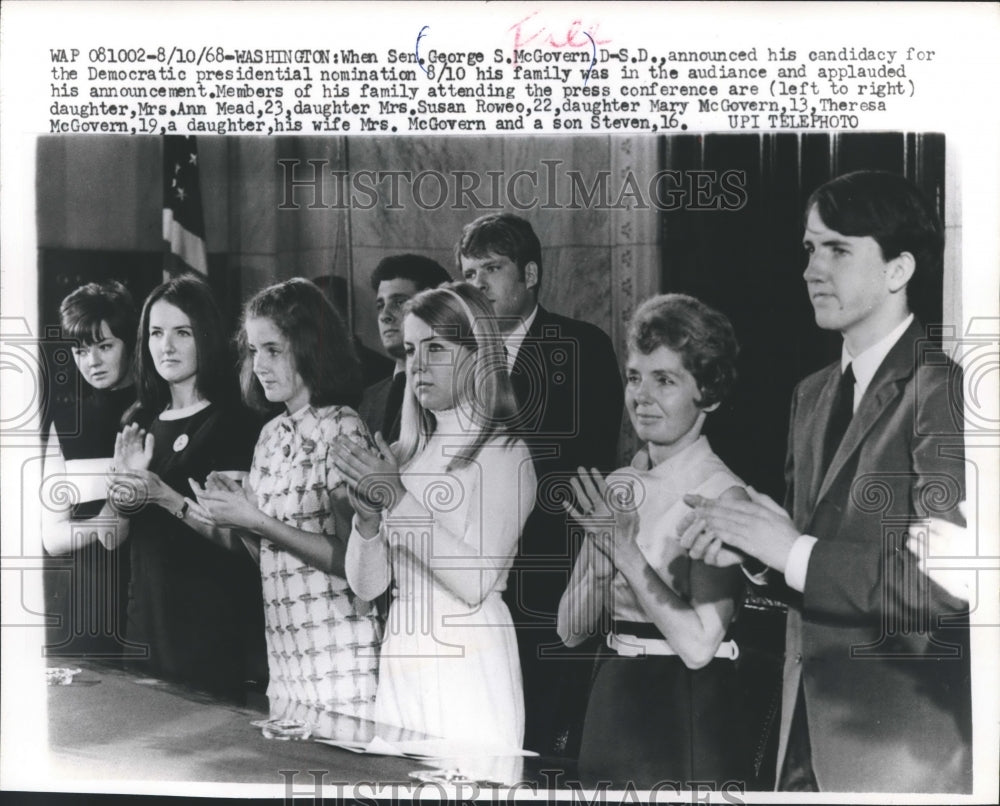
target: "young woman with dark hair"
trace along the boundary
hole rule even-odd
[[[138,314],[131,296],[123,284],[114,281],[101,284],[89,283],[68,294],[60,306],[62,335],[76,344],[70,349],[83,382],[79,395],[48,397],[50,420],[43,466],[41,537],[47,555],[71,557],[71,561],[48,562],[45,578],[47,616],[59,619],[47,631],[46,652],[48,656],[65,657],[82,655],[116,657],[124,650],[124,616],[129,564],[111,551],[127,536],[127,521],[120,521],[107,501],[106,475],[111,466],[114,443],[124,412],[134,403],[136,395],[131,372]]]
[[[135,664],[145,673],[178,681],[222,697],[242,700],[247,679],[264,666],[260,593],[251,562],[203,539],[215,531],[194,512],[190,479],[203,481],[212,470],[238,475],[246,471],[255,434],[236,403],[225,399],[226,369],[230,366],[220,317],[207,284],[192,276],[182,276],[156,287],[144,303],[140,321],[136,366],[139,400],[127,417],[129,423],[117,437],[111,501],[130,521],[129,545],[132,572],[126,633],[130,642],[148,645],[148,658]]]
[[[62,497],[44,509],[42,540],[47,553],[60,555],[97,541],[112,549],[124,538],[123,530],[107,529],[80,530],[79,522],[100,515],[113,518],[115,514],[106,503],[106,488],[103,475],[111,466],[115,435],[120,427],[122,415],[134,403],[136,395],[131,372],[137,316],[132,297],[120,282],[101,284],[91,283],[77,289],[65,298],[59,307],[63,336],[76,342],[71,353],[85,385],[80,396],[64,403],[51,399],[53,411],[44,473],[45,477],[65,476],[74,487],[74,495]]]

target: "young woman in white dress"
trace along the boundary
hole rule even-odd
[[[407,379],[400,442],[377,455],[343,439],[335,461],[348,482],[357,509],[346,558],[347,580],[361,598],[372,599],[391,585],[393,594],[381,656],[375,720],[461,743],[462,747],[510,753],[523,746],[524,704],[517,645],[510,614],[501,597],[522,528],[534,504],[536,482],[530,455],[524,443],[509,436],[504,425],[514,416],[515,402],[506,367],[503,345],[488,299],[469,284],[454,284],[423,292],[409,301],[403,324]]]

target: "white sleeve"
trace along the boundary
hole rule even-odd
[[[66,464],[54,422],[50,429],[42,466],[42,474],[38,504],[42,543],[48,553],[54,555],[66,554],[73,550],[72,539],[71,506],[70,500],[62,500],[67,491]],[[61,487],[64,493],[58,492]]]
[[[345,572],[348,584],[352,591],[363,600],[372,601],[384,592],[389,585],[391,577],[390,563],[385,535],[385,521],[375,536],[367,538],[360,534],[354,517],[345,555]]]
[[[441,584],[469,604],[478,604],[494,589],[500,577],[509,567],[525,522],[535,503],[536,480],[530,455],[523,443],[517,442],[509,446],[493,444],[484,446],[470,468],[450,477],[462,485],[454,494],[471,496],[462,533],[447,528],[436,514],[434,500],[420,502],[409,492],[385,519],[389,529],[399,529],[402,534],[415,517],[425,517],[433,523],[429,555],[423,558],[420,551],[413,552],[418,561],[425,562]]]
[[[808,535],[802,535],[797,538],[788,554],[784,576],[787,585],[800,593],[804,591],[809,561],[814,546],[818,539]]]

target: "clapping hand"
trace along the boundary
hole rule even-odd
[[[154,436],[135,424],[130,424],[116,435],[112,467],[109,471],[108,480],[109,501],[114,509],[123,511],[136,510],[146,503],[158,504],[163,497],[164,485],[158,475],[148,470],[152,461],[155,443]]]
[[[748,554],[783,574],[791,548],[801,534],[782,507],[767,496],[748,487],[749,500],[726,499],[722,497],[712,500],[693,494],[684,496],[685,502],[695,510],[693,517],[689,515],[681,524],[679,538],[692,558],[716,565],[733,565],[745,560]]]
[[[577,476],[569,480],[575,496],[575,502],[564,501],[563,505],[569,515],[584,527],[588,540],[596,550],[591,552],[591,566],[596,576],[603,578],[609,575],[613,566],[630,557],[634,557],[638,551],[634,538],[638,531],[639,517],[634,505],[635,494],[617,494],[609,488],[603,476],[595,469],[587,470],[580,466]]]
[[[393,452],[380,433],[376,433],[375,438],[378,453],[357,443],[346,436],[339,436],[334,440],[333,463],[346,481],[351,504],[358,516],[360,526],[369,534],[377,530],[381,511],[392,508],[405,494],[399,471],[399,465]]]
[[[204,487],[192,479],[187,479],[197,499],[199,509],[192,508],[192,513],[202,521],[223,528],[235,528],[251,530],[259,512],[255,502],[241,484],[222,473],[213,471],[208,475]]]
[[[979,553],[975,530],[938,518],[930,518],[925,524],[916,524],[907,531],[906,548],[917,557],[920,570],[956,598],[969,603],[977,581],[975,570],[966,563],[954,562],[960,559],[973,560]],[[966,519],[966,502],[962,501],[959,506],[960,514]]]
[[[709,530],[703,517],[698,509],[691,508],[677,526],[677,536],[681,545],[686,549],[691,559],[701,561],[710,566],[719,567],[728,567],[744,563],[749,558],[746,554],[728,546],[713,532]],[[707,501],[699,496],[692,496],[684,498],[691,507],[696,506],[695,500]]]
[[[115,467],[120,470],[147,470],[152,461],[155,441],[153,434],[148,433],[137,424],[133,423],[125,427],[116,437],[114,460]]]

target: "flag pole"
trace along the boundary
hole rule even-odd
[[[346,229],[347,287],[347,326],[349,334],[354,334],[354,285],[353,281],[354,273],[352,225],[352,208],[350,194],[348,193],[346,208]],[[344,162],[345,170],[349,171],[349,137],[342,136],[344,155]]]

